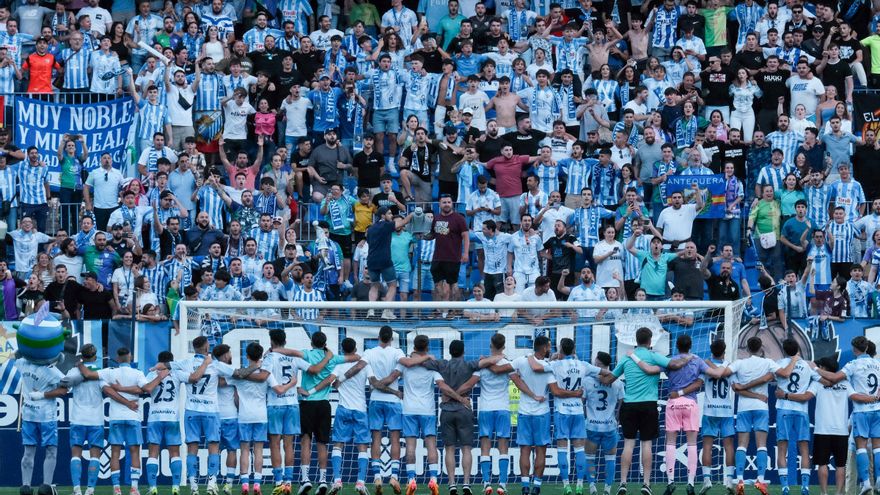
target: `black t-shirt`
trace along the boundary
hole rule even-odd
[[[760,48],[755,51],[742,51],[737,53],[734,58],[734,62],[739,66],[744,67],[750,70],[757,70],[761,68],[765,65],[765,62],[762,50]]]
[[[279,70],[275,78],[276,85],[279,89],[278,93],[285,96],[290,94],[290,88],[296,84],[302,84],[303,80],[302,75],[294,68],[289,72],[282,71],[284,69]]]
[[[755,79],[763,93],[762,97],[759,100],[762,109],[776,109],[778,104],[778,99],[780,96],[788,99],[788,89],[785,84],[787,80],[791,75],[790,70],[780,69],[774,72],[760,72],[755,75]]]
[[[723,147],[722,152],[723,159],[722,164],[728,162],[732,162],[734,165],[734,175],[741,180],[745,180],[746,176],[746,158],[748,147],[743,144],[735,145],[728,143]],[[722,170],[718,173],[723,173],[723,167]]]
[[[666,105],[664,104],[658,109],[662,117],[663,129],[668,132],[674,133],[675,124],[677,120],[683,116],[683,109],[681,105]]]
[[[317,70],[323,66],[324,60],[324,54],[321,50],[313,50],[308,53],[305,53],[298,51],[293,54],[293,59],[296,67],[306,81],[313,79]]]
[[[501,155],[501,148],[507,142],[500,137],[490,138],[487,136],[485,140],[476,140],[476,148],[480,162],[487,163],[490,159]]]
[[[425,147],[420,145],[414,153],[411,146],[404,150],[403,155],[407,160],[407,166],[405,167],[415,174],[421,179],[426,182],[431,182],[432,174],[438,155],[438,148],[431,143],[426,143]]]
[[[707,106],[724,106],[730,104],[729,88],[734,79],[734,73],[729,69],[723,68],[719,71],[715,72],[707,70],[702,72],[700,76],[704,93],[703,97],[704,101]]]
[[[723,154],[725,146],[725,142],[718,140],[706,140],[703,145],[704,153],[710,157],[710,162],[708,166],[715,173],[719,173],[723,172],[722,166]]]
[[[526,133],[514,132],[506,134],[501,138],[512,146],[514,155],[521,155],[536,156],[539,148],[539,142],[546,137],[546,133],[541,131],[532,129]]]
[[[739,299],[739,287],[730,278],[724,279],[718,275],[712,274],[708,280],[706,281],[707,283],[710,300],[727,300],[734,301]]]
[[[424,68],[428,73],[437,74],[442,73],[442,56],[438,50],[430,52],[424,50],[420,50],[415,52],[423,57],[424,61]]]
[[[876,150],[873,145],[862,145],[856,147],[853,159],[853,170],[854,178],[861,183],[866,198],[876,198],[880,197],[880,181],[876,180],[877,175],[874,175],[880,166],[880,150]]]
[[[690,259],[676,258],[669,263],[669,268],[674,274],[674,278],[675,288],[682,291],[687,299],[703,299],[703,277],[701,272],[697,265],[696,259]]]
[[[366,238],[370,248],[368,253],[367,264],[370,270],[377,271],[393,266],[390,253],[391,237],[395,229],[395,223],[381,220],[372,225],[367,229]]]
[[[78,306],[77,297],[78,291],[82,287],[74,280],[68,280],[65,288],[65,283],[51,282],[45,289],[44,296],[45,300],[51,302],[50,311],[61,314],[61,309],[58,304],[63,298],[63,305],[70,315],[73,316]]]
[[[678,21],[678,31],[683,34],[688,26],[694,27],[694,36],[698,37],[701,39],[705,39],[705,26],[706,22],[705,17],[699,14],[689,15],[691,14],[683,14]]]
[[[574,272],[575,250],[563,244],[570,243],[574,244],[578,240],[572,234],[566,234],[561,237],[554,236],[544,242],[544,248],[549,250],[551,257],[551,273],[560,273],[566,269]]]
[[[251,55],[255,73],[259,71],[263,71],[267,73],[271,79],[275,79],[281,71],[282,67],[281,62],[286,55],[291,55],[289,52],[275,48],[271,51],[256,52]],[[288,93],[282,93],[286,96]]]
[[[388,199],[389,194],[384,192],[380,192],[372,197],[372,203],[379,208],[383,206],[389,207],[394,215],[400,214],[401,211],[396,202],[393,202]],[[398,201],[405,206],[406,202],[402,193],[393,193],[397,201]]]
[[[454,55],[461,52],[461,43],[465,41],[471,41],[472,45],[476,42],[472,34],[471,36],[466,38],[459,36],[454,37],[449,43],[449,45],[446,50],[450,55]]]
[[[353,161],[353,165],[358,171],[358,187],[372,188],[379,187],[379,180],[381,171],[384,164],[383,156],[374,150],[369,155],[362,151],[355,155]]]
[[[113,315],[110,303],[113,299],[113,294],[109,290],[97,291],[93,291],[81,286],[77,286],[77,302],[82,305],[82,318],[85,320],[98,320],[111,319]],[[68,286],[68,290],[72,287]]]
[[[844,60],[848,63],[855,61],[857,54],[863,48],[857,39],[843,40],[839,37],[835,41],[840,49],[840,58]]]
[[[841,59],[835,64],[826,64],[822,74],[822,81],[826,86],[832,85],[837,89],[838,99],[844,99],[846,95],[846,85],[845,81],[847,77],[852,76],[852,71],[847,62]]]

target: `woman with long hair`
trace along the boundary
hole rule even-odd
[[[669,132],[665,130],[665,124],[663,114],[655,109],[648,119],[648,125],[654,130],[656,139],[661,145],[665,143],[674,143],[673,137]]]
[[[694,145],[699,124],[698,119],[695,114],[695,104],[687,100],[682,107],[683,115],[674,123],[675,141],[675,145],[679,151]]]
[[[782,217],[781,222],[784,226],[785,222],[796,214],[795,207],[795,203],[801,199],[807,199],[800,182],[794,172],[790,172],[784,177],[782,189],[775,191],[775,198],[780,202]]]
[[[602,239],[594,246],[593,257],[596,264],[595,279],[596,285],[603,288],[614,287],[619,287],[619,282],[612,276],[616,273],[619,274],[623,273],[623,259],[625,247],[616,239],[617,231],[613,225],[608,225],[602,231]]]
[[[846,133],[852,133],[853,127],[853,122],[846,103],[841,101],[835,103],[834,114],[841,119],[841,132]],[[823,127],[821,134],[831,133],[830,121],[826,121]]]
[[[216,26],[209,26],[205,35],[204,42],[202,43],[199,54],[199,58],[211,57],[216,63],[230,57],[230,53],[228,43],[226,39],[220,39],[219,30]]]
[[[707,139],[714,133],[715,140],[721,141],[726,143],[728,140],[729,131],[730,127],[724,121],[724,117],[720,110],[716,110],[711,111],[709,121],[710,121],[709,125],[706,129],[706,133]]]
[[[119,312],[123,314],[131,314],[131,308],[134,301],[135,288],[133,283],[139,274],[137,269],[134,265],[134,255],[130,250],[122,254],[122,266],[114,270],[111,279],[113,290],[113,297]]]
[[[747,142],[751,142],[756,120],[755,114],[753,108],[753,104],[756,98],[760,98],[763,93],[754,80],[749,77],[748,71],[744,68],[738,68],[736,78],[729,88],[729,93],[733,100],[733,110],[730,116],[730,128],[737,128],[742,130],[742,141]]]
[[[21,310],[20,317],[27,316],[37,311],[44,302],[44,293],[45,287],[40,278],[37,274],[33,273],[29,276],[24,288],[17,294],[17,299]]]
[[[613,120],[618,120],[618,108],[616,102],[616,96],[619,91],[619,83],[612,78],[610,66],[607,64],[603,64],[594,76],[592,80],[592,87],[597,90],[598,99],[605,107],[609,117]]]
[[[825,93],[822,102],[817,105],[815,112],[815,127],[820,128],[827,122],[834,113],[834,110],[838,100],[838,96],[836,87],[832,85],[827,85],[825,88]]]
[[[625,65],[618,73],[618,80],[619,90],[618,99],[621,109],[636,96],[636,90],[640,84],[634,65]]]
[[[388,31],[379,41],[371,57],[372,60],[377,60],[380,54],[387,53],[391,58],[391,66],[402,73],[405,69],[405,57],[409,54],[402,39],[399,35],[392,31]]]
[[[148,198],[146,194],[145,189],[140,179],[132,179],[123,187],[123,191],[120,193],[120,198],[122,198],[125,192],[130,191],[134,192],[135,196],[135,204],[141,206],[149,204]]]
[[[51,257],[46,252],[40,252],[37,256],[34,266],[32,268],[31,273],[37,275],[44,287],[48,285],[54,280],[54,265]]]
[[[634,167],[630,164],[624,164],[618,172],[615,180],[614,189],[618,205],[622,205],[625,201],[625,193],[630,188],[635,188],[640,201],[644,196],[644,192],[643,188],[635,174]]]
[[[803,135],[807,128],[816,126],[815,123],[808,119],[805,106],[802,104],[797,104],[795,107],[794,115],[790,116],[790,124],[789,126],[790,130]]]
[[[125,25],[121,22],[113,22],[108,33],[111,39],[111,45],[110,50],[118,55],[121,67],[124,68],[130,64],[131,56],[131,49],[137,48],[136,44],[125,30]]]
[[[181,43],[187,50],[187,58],[190,62],[194,62],[201,52],[201,48],[205,41],[204,35],[200,31],[198,22],[190,22],[186,27],[181,39]]]

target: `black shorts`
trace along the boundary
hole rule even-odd
[[[457,284],[459,276],[460,266],[461,266],[460,262],[440,261],[433,261],[431,265],[431,274],[434,282],[438,283],[444,280],[447,284],[452,285]]]
[[[657,402],[651,401],[645,402],[623,403],[619,413],[619,419],[622,429],[624,439],[637,439],[644,441],[656,439],[659,433],[659,413],[657,407]]]
[[[352,258],[353,249],[353,245],[352,238],[351,234],[347,235],[336,234],[330,233],[330,239],[339,244],[341,248],[342,252],[343,258],[348,259]]]
[[[469,410],[453,411],[442,410],[440,417],[440,435],[444,445],[460,447],[469,447],[473,444],[474,434],[474,419],[473,412]]]
[[[836,435],[814,434],[813,441],[813,465],[826,465],[830,464],[830,458],[834,456],[834,464],[837,469],[846,466],[848,451],[848,436],[844,435]]]
[[[328,400],[310,401],[304,400],[300,402],[300,411],[301,435],[310,435],[313,441],[326,444],[330,442],[331,424],[331,407]]]

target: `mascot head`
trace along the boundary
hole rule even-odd
[[[49,313],[41,319],[31,315],[25,318],[17,328],[17,336],[18,350],[16,354],[16,358],[26,359],[37,364],[51,364],[56,362],[62,353],[66,336],[66,332],[61,323],[53,314]]]

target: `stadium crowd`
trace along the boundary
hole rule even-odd
[[[814,316],[822,320],[877,314],[875,283],[880,254],[880,191],[870,178],[880,151],[874,131],[856,137],[851,114],[853,91],[880,83],[880,32],[870,4],[858,1],[803,3],[656,2],[423,0],[418,6],[296,1],[226,1],[57,2],[52,9],[28,0],[0,6],[0,94],[20,92],[64,102],[95,102],[129,93],[137,106],[131,163],[115,163],[107,153],[93,170],[84,170],[90,145],[81,135],[65,135],[58,143],[59,183],[50,187],[48,170],[37,148],[20,150],[7,130],[0,131],[0,194],[7,230],[3,318],[14,319],[51,300],[52,310],[73,318],[167,318],[181,297],[215,300],[517,300],[589,300],[738,299],[752,295],[743,261],[756,251],[760,289],[768,293],[754,314],[779,319]],[[713,200],[697,186],[666,190],[670,177],[718,174],[724,182],[723,218],[697,218]],[[51,214],[57,201],[74,213]]]

